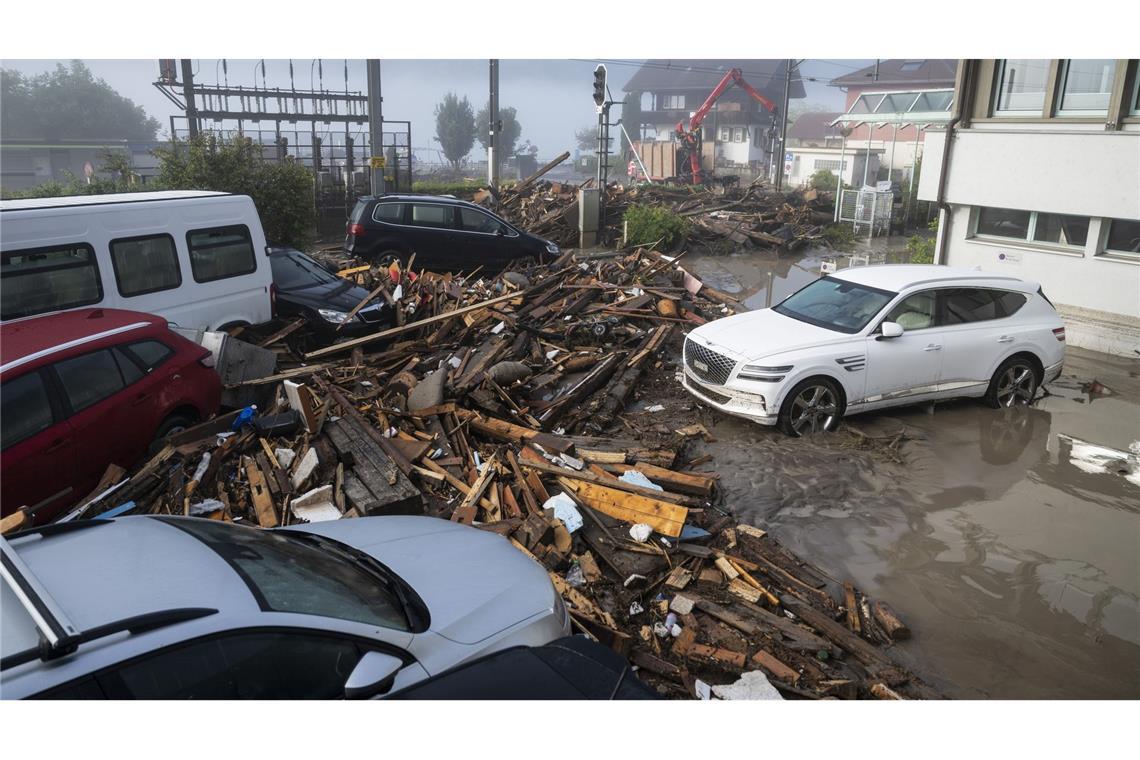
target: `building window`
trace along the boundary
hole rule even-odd
[[[900,71],[907,72],[915,72],[921,69],[926,61],[924,60],[906,60],[900,66]]]
[[[731,129],[728,127],[721,127],[719,130],[719,136],[718,138],[720,142],[729,142],[731,139]]]
[[[668,95],[664,97],[664,110],[683,110],[685,107],[685,96],[681,94],[679,95]]]
[[[1113,59],[1079,60],[1074,59],[1063,61],[1059,106],[1057,111],[1058,115],[1101,115],[1106,114],[1111,95],[1115,63]]]
[[[1105,247],[1106,252],[1121,254],[1127,254],[1133,256],[1140,257],[1140,220],[1116,219],[1106,219],[1108,230]]]
[[[110,246],[113,267],[119,292],[124,298],[180,287],[181,275],[173,238],[168,234],[113,240]]]
[[[256,270],[256,260],[249,231],[245,224],[207,229],[187,232],[187,240],[193,277],[198,282],[206,282],[251,273]]]
[[[753,128],[753,145],[756,147],[762,147],[763,131],[759,127]]]
[[[1131,97],[1131,104],[1129,110],[1129,114],[1133,116],[1140,116],[1140,61],[1132,61],[1133,73],[1133,85]]]
[[[742,127],[736,127],[734,130],[734,142],[740,143],[741,142],[745,142],[747,135],[746,130]]]
[[[1083,248],[1087,240],[1090,218],[1077,216],[1047,213],[1035,213],[1032,237],[1033,241]]]
[[[839,172],[843,169],[845,169],[846,161],[822,159],[815,159],[813,165],[815,171],[824,170],[835,172]]]
[[[978,211],[975,235],[997,237],[1072,249],[1082,249],[1086,244],[1090,221],[1088,217],[997,208],[981,207]]]
[[[1026,112],[1035,112],[1039,113],[1043,111],[1050,64],[1049,59],[1001,59],[997,68],[997,85],[993,111],[997,115],[1022,114]]]

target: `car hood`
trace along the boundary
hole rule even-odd
[[[340,283],[330,283],[328,284],[316,284],[307,287],[278,291],[278,298],[313,308],[321,308],[347,312],[353,308],[369,295],[369,291],[361,287],[353,285],[346,288]]]
[[[813,325],[778,313],[771,309],[761,309],[731,316],[708,323],[692,331],[688,336],[699,343],[715,348],[722,348],[742,359],[748,361],[809,347],[850,341],[853,336]]]
[[[368,517],[311,524],[295,528],[328,537],[367,552],[405,580],[421,597],[429,611],[431,631],[457,643],[474,644],[556,605],[555,591],[544,569],[498,535],[436,518],[435,517]]]

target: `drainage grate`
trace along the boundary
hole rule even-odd
[[[730,358],[707,348],[695,342],[691,338],[686,338],[684,350],[684,358],[685,364],[693,374],[705,381],[719,385],[724,385],[735,366],[736,362]]]

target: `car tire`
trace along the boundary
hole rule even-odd
[[[167,417],[160,425],[148,450],[148,456],[152,456],[162,448],[164,440],[170,435],[181,432],[195,424],[195,419],[184,413],[174,413]]]
[[[1020,405],[1027,405],[1033,401],[1041,379],[1037,368],[1032,360],[1026,356],[1019,355],[1009,358],[999,366],[992,377],[984,399],[990,407],[997,409]]]
[[[834,431],[838,426],[844,410],[841,391],[835,382],[825,377],[815,377],[802,381],[790,390],[780,408],[777,423],[781,431],[790,436],[798,437],[809,433]]]
[[[405,265],[406,258],[402,251],[394,249],[388,249],[380,252],[372,259],[371,265],[377,267],[385,267],[390,266],[393,262],[398,263],[402,271]]]

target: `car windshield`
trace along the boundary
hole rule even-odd
[[[300,253],[290,253],[271,257],[273,280],[278,289],[284,291],[301,289],[318,285],[339,283],[340,279],[323,268],[314,260]]]
[[[170,520],[159,518],[195,537],[223,558],[241,577],[264,610],[324,616],[403,630],[411,630],[399,582],[377,562],[363,563],[349,547],[329,539],[301,532],[261,530],[204,519],[186,519]]]
[[[783,315],[818,326],[848,334],[855,333],[863,329],[880,310],[897,294],[892,292],[829,277],[824,277],[801,289],[776,306],[773,310]]]

